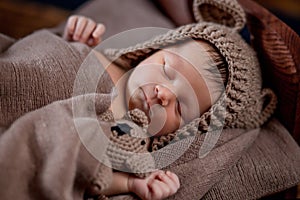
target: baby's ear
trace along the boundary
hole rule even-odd
[[[240,31],[244,26],[246,22],[245,13],[241,6],[240,6],[236,0],[194,0],[193,7],[193,11],[195,19],[198,22],[211,22],[227,26],[237,31]]]

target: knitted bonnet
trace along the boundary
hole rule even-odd
[[[263,89],[260,69],[258,61],[255,53],[252,49],[242,38],[238,33],[245,26],[245,14],[243,10],[237,2],[233,0],[195,0],[193,4],[193,10],[196,23],[185,25],[161,35],[159,35],[145,42],[127,48],[117,49],[105,49],[103,52],[107,57],[125,69],[129,69],[136,66],[139,62],[158,50],[191,38],[204,40],[209,43],[217,49],[227,63],[228,69],[228,77],[225,89],[217,101],[213,104],[209,110],[180,129],[176,133],[182,133],[187,131],[195,133],[201,132],[203,133],[216,128],[253,128],[258,127],[266,121],[274,111],[276,104],[276,98],[273,92],[269,89]]]

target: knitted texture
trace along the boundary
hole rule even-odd
[[[237,30],[241,30],[245,24],[246,20],[245,19],[245,14],[243,10],[240,6],[236,1],[228,0],[220,0],[216,1],[208,0],[194,0],[193,5],[194,18],[199,22],[205,21],[208,22],[213,22],[224,25],[230,27],[231,27]]]
[[[258,127],[264,123],[270,116],[273,112],[276,106],[276,97],[270,89],[262,89],[262,82],[259,64],[255,53],[252,49],[241,37],[237,31],[243,27],[245,23],[245,15],[239,4],[235,1],[199,1],[194,1],[194,10],[198,23],[185,25],[161,35],[159,35],[150,40],[140,44],[126,48],[120,49],[105,49],[103,53],[114,62],[126,69],[129,69],[136,66],[139,62],[147,57],[157,50],[189,39],[199,39],[204,40],[214,46],[225,59],[228,66],[228,80],[223,93],[217,101],[208,111],[198,118],[195,119],[176,132],[177,135],[182,135],[196,134],[198,131],[203,132],[223,128],[253,128]],[[221,19],[221,24],[217,23],[216,19],[212,22],[208,22],[200,21],[207,19],[200,13],[203,5],[215,6],[215,12],[219,11],[233,17],[234,20],[227,17]],[[233,26],[224,26],[230,24]],[[228,19],[226,23],[224,19]],[[236,23],[232,24],[233,20]]]
[[[139,177],[145,177],[155,168],[153,159],[151,155],[148,151],[150,144],[150,139],[147,134],[146,130],[148,123],[147,118],[143,111],[137,110],[133,110],[128,112],[124,119],[114,121],[113,115],[111,111],[107,111],[100,115],[99,118],[102,122],[101,124],[102,130],[110,130],[110,132],[104,134],[107,134],[109,138],[109,143],[106,150],[106,154],[108,157],[112,168],[121,171],[129,172],[134,174]]]

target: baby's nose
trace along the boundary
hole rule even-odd
[[[166,87],[160,85],[156,85],[155,88],[155,92],[158,100],[161,105],[165,107],[166,106],[168,106],[170,102],[176,98],[175,94],[172,91]]]

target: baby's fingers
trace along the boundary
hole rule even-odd
[[[104,34],[105,30],[105,26],[102,24],[97,24],[97,25],[94,31],[93,32],[92,37],[95,38],[99,38]]]
[[[97,24],[96,28],[95,29],[92,34],[92,41],[91,39],[88,43],[88,45],[93,46],[97,45],[101,42],[102,38],[101,38],[105,31],[105,26],[102,24]]]
[[[69,18],[66,25],[64,32],[64,36],[63,34],[64,39],[68,40],[72,40],[73,39],[73,35],[75,31],[76,24],[78,19],[78,16],[72,15],[74,16],[69,17]]]
[[[86,23],[86,25],[82,32],[80,37],[79,40],[79,41],[83,43],[87,43],[89,38],[93,37],[92,36],[92,34],[95,28],[96,28],[96,24],[93,20],[89,19],[88,19]]]
[[[84,43],[90,46],[94,46],[98,45],[101,41],[102,38],[101,38],[105,31],[105,26],[102,24],[98,24],[94,21],[91,19],[84,16],[76,15],[71,15],[68,20],[64,31],[63,38],[69,41],[77,41],[83,43]]]
[[[88,19],[84,17],[78,17],[77,21],[75,25],[75,30],[73,34],[73,38],[71,38],[75,41],[79,41],[80,40],[85,29],[88,21]]]
[[[169,196],[169,193],[167,185],[166,185],[162,182],[156,179],[154,179],[149,185],[148,183],[149,190],[150,188],[149,196],[146,197],[147,200],[161,200]]]
[[[178,176],[176,174],[169,171],[166,171],[166,175],[170,178],[176,187],[179,188],[180,186],[180,182]]]
[[[171,195],[175,193],[176,193],[180,186],[180,183],[178,178],[177,175],[169,171],[168,171],[165,173],[159,174],[158,177],[162,182],[166,184],[169,189],[170,194],[168,195]]]

